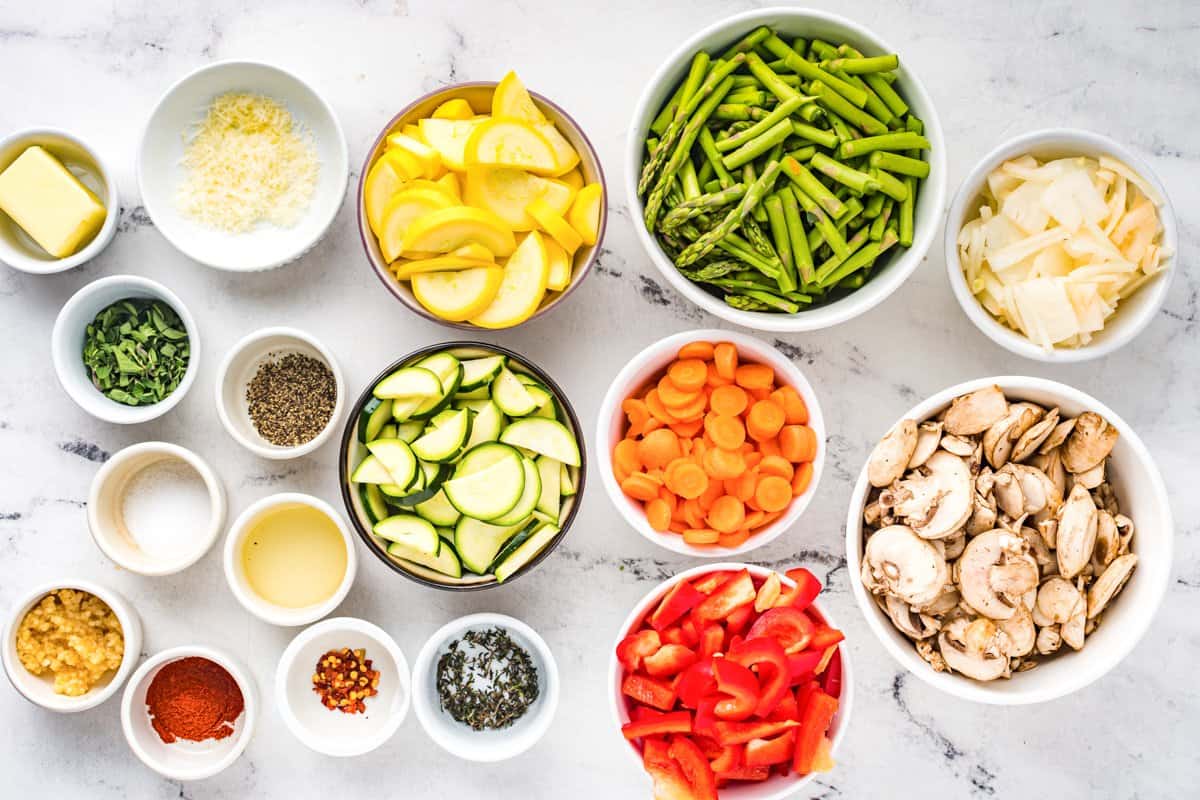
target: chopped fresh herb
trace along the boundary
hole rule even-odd
[[[188,334],[176,311],[160,301],[129,297],[112,304],[100,311],[86,329],[82,358],[95,387],[112,400],[131,406],[149,405],[162,401],[178,387],[187,369],[190,353]]]
[[[539,696],[538,672],[528,652],[513,641],[505,629],[496,627],[488,630],[472,630],[450,644],[447,652],[438,659],[437,686],[442,709],[458,720],[476,730],[507,728],[525,714]]]

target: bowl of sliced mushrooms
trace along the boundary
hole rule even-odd
[[[889,652],[917,677],[951,694],[978,702],[1012,705],[1046,701],[1074,692],[1104,675],[1136,646],[1162,601],[1171,568],[1173,526],[1164,483],[1146,446],[1121,418],[1093,397],[1060,383],[1031,377],[992,377],[952,386],[911,409],[874,447],[856,483],[847,521],[847,558],[856,597],[872,629]]]

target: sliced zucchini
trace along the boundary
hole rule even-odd
[[[483,521],[492,521],[507,514],[517,505],[524,491],[525,475],[522,459],[514,453],[504,457],[480,471],[456,476],[442,485],[448,500],[462,513]]]
[[[427,430],[430,425],[435,428],[440,427],[457,413],[457,409],[451,408],[446,408],[433,417],[429,419],[426,428]]]
[[[463,517],[455,527],[455,547],[467,569],[478,574],[486,574],[496,556],[510,539],[522,529],[523,525],[511,525],[503,526],[481,522],[469,517]]]
[[[501,517],[494,520],[494,524],[501,525],[515,525],[525,521],[537,506],[542,492],[542,487],[538,469],[535,463],[531,459],[523,458],[522,465],[525,475],[524,488],[521,497],[511,511]]]
[[[504,367],[507,360],[502,354],[463,361],[463,375],[460,387],[460,392],[473,390],[490,384]]]
[[[435,399],[431,397],[412,414],[413,419],[428,419],[435,416],[448,406],[461,381],[462,375],[462,366],[458,359],[448,353],[443,352],[428,357],[417,362],[417,367],[426,369],[432,372],[438,377],[441,387],[441,396]]]
[[[445,492],[440,489],[431,498],[415,505],[413,509],[418,515],[426,519],[436,526],[443,527],[454,526],[463,515],[446,499]]]
[[[377,484],[391,484],[395,481],[380,459],[369,453],[355,469],[351,476],[351,481],[356,483]]]
[[[440,538],[442,539],[443,543],[448,543],[453,546],[454,530],[452,527],[436,527],[437,531]]]
[[[539,384],[525,384],[526,390],[534,400],[538,410],[548,405],[552,405],[554,401],[553,396],[550,392]]]
[[[414,366],[400,369],[380,381],[372,391],[376,398],[419,398],[440,397],[444,394],[439,376],[427,369]]]
[[[554,520],[558,520],[561,507],[561,485],[562,463],[558,461],[545,456],[539,456],[536,461],[537,470],[539,475],[540,493],[536,508]]]
[[[382,520],[374,526],[373,531],[379,537],[402,545],[417,552],[427,555],[436,555],[440,544],[440,539],[434,526],[426,520],[413,514],[397,514]]]
[[[524,416],[533,412],[537,407],[537,403],[524,385],[508,369],[502,369],[492,384],[491,388],[493,401],[507,415],[517,417]]]
[[[474,412],[479,413],[486,405],[491,404],[490,395],[480,399],[470,399],[464,400],[458,399],[462,395],[458,395],[453,405],[458,408],[466,408]]]
[[[417,465],[417,461],[408,443],[398,439],[378,439],[367,444],[367,449],[381,461],[383,466],[392,477],[390,482],[409,490],[419,478],[420,474]]]
[[[405,397],[401,398],[394,398],[393,403],[392,412],[393,420],[398,423],[405,423],[409,421],[417,411],[427,403],[430,398],[424,397]]]
[[[420,461],[420,468],[423,475],[423,481],[420,489],[411,490],[402,497],[396,500],[394,503],[406,509],[412,508],[421,503],[427,502],[440,492],[442,484],[448,479],[453,472],[453,467],[448,464],[439,464]]]
[[[383,399],[376,397],[371,397],[364,405],[359,417],[358,434],[359,440],[365,443],[380,437],[382,428],[391,420],[392,410],[392,400],[388,398]]]
[[[386,439],[391,438],[399,438],[399,424],[389,420],[381,429],[377,438],[382,438]]]
[[[359,485],[360,498],[365,512],[372,525],[387,517],[391,513],[377,484],[364,483]]]
[[[484,405],[475,411],[472,421],[470,435],[464,447],[469,450],[477,445],[498,440],[499,436],[505,425],[506,419],[499,407],[489,401],[485,401]]]
[[[402,422],[396,426],[396,437],[410,444],[422,435],[426,427],[424,423],[419,421]]]
[[[499,441],[544,455],[572,466],[579,466],[581,462],[578,444],[568,429],[558,421],[539,417],[531,417],[513,422],[501,434]]]
[[[487,442],[471,448],[463,455],[456,467],[455,477],[460,477],[481,471],[503,459],[510,456],[520,458],[521,454],[513,447],[497,442]]]
[[[539,519],[539,512],[535,511],[533,519],[522,527],[520,531],[507,542],[501,551],[497,554],[488,568],[488,572],[493,572],[496,566],[502,562],[528,540],[538,528],[548,521]]]
[[[467,408],[449,412],[453,415],[444,421],[441,426],[432,428],[411,444],[412,453],[424,461],[443,463],[451,461],[459,455],[471,434],[472,426],[472,414]]]
[[[497,581],[502,583],[517,572],[536,557],[559,533],[559,528],[550,524],[545,524],[535,531],[532,536],[502,560],[498,562],[493,571]]]
[[[561,466],[561,472],[560,483],[562,496],[567,497],[574,496],[577,492],[577,487],[575,471],[564,463]]]
[[[389,544],[387,550],[389,555],[404,562],[409,562],[426,567],[449,577],[456,578],[462,578],[462,564],[456,552],[449,542],[441,540],[437,553],[433,555],[425,554],[407,546],[394,542]]]
[[[489,400],[490,396],[489,385],[484,385],[469,391],[459,391],[454,396],[454,403],[463,403],[470,401]]]

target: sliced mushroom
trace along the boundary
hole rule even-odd
[[[873,450],[868,461],[868,479],[874,487],[885,487],[902,477],[916,447],[918,439],[916,421],[909,419],[902,420],[880,440]]]
[[[965,548],[966,542],[966,536],[965,532],[960,530],[959,532],[945,539],[934,541],[943,545],[943,557],[948,561],[952,561],[958,559],[962,554]]]
[[[1119,553],[1123,555],[1129,551],[1134,533],[1134,525],[1132,520],[1128,517],[1118,513],[1113,515],[1115,524],[1116,524],[1121,543],[1119,549]]]
[[[1059,423],[1039,448],[1039,453],[1046,454],[1061,446],[1073,430],[1076,424],[1076,418],[1069,418]]]
[[[988,681],[1007,676],[1009,672],[1009,662],[1006,656],[998,653],[989,654],[987,650],[968,646],[968,637],[973,642],[979,638],[980,626],[970,628],[974,623],[965,618],[955,620],[943,629],[938,638],[939,649],[947,667],[956,672],[981,681]]]
[[[908,469],[914,469],[924,464],[937,449],[941,439],[943,426],[941,422],[933,421],[922,422],[918,427],[917,443],[908,464]]]
[[[943,616],[948,614],[958,606],[961,600],[961,596],[957,589],[952,585],[948,584],[944,589],[940,595],[931,602],[922,606],[919,610],[923,613],[934,616]]]
[[[947,434],[942,436],[940,440],[940,447],[948,452],[963,458],[968,458],[972,456],[976,449],[976,444],[971,440],[960,436]]]
[[[1091,563],[1095,573],[1103,572],[1120,554],[1120,538],[1114,517],[1106,510],[1098,510],[1096,543],[1092,556]]]
[[[1010,459],[1015,462],[1023,462],[1037,451],[1040,446],[1045,442],[1057,426],[1059,419],[1059,409],[1054,407],[1023,433],[1013,448]]]
[[[1062,496],[1058,491],[1056,486],[1042,470],[1023,464],[1010,463],[1006,468],[1011,469],[1020,484],[1024,501],[1024,513],[1037,515],[1046,512],[1046,517],[1055,512],[1062,501]]]
[[[1094,551],[1097,534],[1098,512],[1090,494],[1084,487],[1077,485],[1072,490],[1070,495],[1059,511],[1055,546],[1060,576],[1071,578],[1080,573],[1089,562]]]
[[[940,628],[940,624],[936,618],[919,612],[894,595],[888,595],[884,601],[884,609],[899,630],[914,639],[922,639],[934,636]]]
[[[1063,445],[1063,464],[1068,471],[1076,474],[1085,472],[1100,463],[1109,455],[1119,436],[1119,432],[1102,417],[1094,412],[1089,411],[1080,414],[1073,429]]]
[[[1057,545],[1057,537],[1058,523],[1057,519],[1050,519],[1046,520],[1038,521],[1037,525],[1038,531],[1049,548],[1055,549]]]
[[[997,518],[997,508],[995,499],[993,495],[982,496],[977,493],[973,510],[965,528],[966,534],[975,535],[992,529],[996,526]]]
[[[929,472],[919,480],[900,480],[899,485],[908,484],[907,488],[914,494],[908,502],[896,506],[895,513],[899,516],[908,518],[909,524],[918,535],[926,539],[937,539],[949,536],[956,532],[965,524],[971,513],[973,505],[972,477],[966,463],[960,458],[945,452],[939,452],[931,456],[923,468]]]
[[[1031,614],[1025,607],[1019,606],[1013,616],[997,623],[998,627],[1005,633],[1008,639],[1006,654],[1010,658],[1026,656],[1033,651],[1037,633]]]
[[[1116,558],[1092,584],[1088,589],[1087,598],[1087,617],[1092,620],[1101,613],[1113,597],[1121,590],[1131,574],[1137,562],[1137,556],[1131,553]]]
[[[1073,485],[1081,485],[1090,490],[1098,487],[1105,481],[1105,462],[1101,461],[1093,467],[1083,472],[1072,474]]]
[[[1023,514],[1024,499],[1019,483],[1011,471],[1002,470],[994,476],[992,495],[995,499],[998,509],[1008,517],[1014,518]]]
[[[1008,410],[1008,404],[1001,387],[993,385],[956,398],[952,402],[944,419],[945,430],[954,435],[972,435],[982,433],[1004,416]]]
[[[987,429],[982,439],[983,455],[992,466],[998,469],[1008,463],[1017,442],[1030,427],[1036,422],[1043,412],[1041,408],[1029,403],[1017,403],[1010,406],[1007,414]]]
[[[1044,655],[1049,655],[1055,653],[1061,647],[1062,641],[1058,626],[1048,626],[1040,628],[1038,632],[1035,646],[1038,653]]]
[[[1086,604],[1082,602],[1077,610],[1068,621],[1061,626],[1060,633],[1063,641],[1075,650],[1079,650],[1083,648],[1086,632]]]
[[[910,605],[919,607],[935,599],[949,579],[949,571],[946,563],[933,545],[915,534],[910,527],[893,524],[876,532],[867,539],[861,576],[865,586],[872,591],[892,594]]]
[[[1033,613],[1034,622],[1040,625],[1059,624],[1068,622],[1085,605],[1083,596],[1072,582],[1061,577],[1052,577],[1042,584],[1037,593],[1037,600]]]
[[[978,535],[969,541],[962,556],[956,563],[956,580],[964,602],[977,612],[992,619],[1006,619],[1014,615],[1022,595],[1038,585],[1039,572],[1035,561],[1026,554],[1027,545],[1021,537],[1001,530],[994,530]]]

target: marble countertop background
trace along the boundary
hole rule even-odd
[[[753,556],[766,565],[808,564],[828,583],[828,604],[846,629],[857,680],[854,716],[835,771],[817,779],[812,797],[1177,797],[1193,794],[1200,769],[1200,690],[1193,674],[1200,657],[1200,494],[1195,491],[1200,434],[1200,279],[1189,262],[1200,246],[1200,60],[1200,7],[1193,2],[988,2],[862,0],[850,4],[813,2],[880,30],[926,83],[946,129],[951,192],[975,160],[1003,138],[1044,126],[1071,125],[1104,132],[1142,152],[1165,182],[1180,216],[1182,260],[1167,305],[1135,343],[1098,363],[1054,368],[1016,358],[993,345],[966,320],[947,286],[939,244],[897,294],[863,318],[814,334],[766,337],[798,363],[822,397],[830,435],[827,473],[810,510],[794,530]],[[353,393],[396,355],[454,334],[409,313],[380,288],[361,254],[351,203],[345,204],[328,238],[298,263],[264,274],[228,275],[192,263],[162,239],[139,204],[133,167],[141,127],[158,95],[179,76],[212,60],[241,57],[277,62],[309,79],[340,114],[356,170],[378,128],[409,98],[448,82],[496,78],[515,67],[527,84],[562,104],[587,129],[609,172],[612,214],[602,260],[584,288],[553,313],[517,331],[482,336],[532,356],[564,386],[589,431],[608,382],[630,356],[662,335],[716,323],[666,287],[634,238],[620,173],[627,126],[641,85],[678,42],[700,27],[753,4],[741,2],[465,2],[276,0],[162,3],[139,0],[0,0],[0,134],[38,124],[64,127],[94,142],[117,167],[123,203],[119,234],[103,256],[80,269],[47,278],[0,270],[0,608],[36,582],[74,574],[102,581],[132,598],[144,620],[146,653],[185,643],[207,643],[239,653],[268,691],[278,656],[295,631],[266,626],[244,613],[226,588],[216,551],[175,578],[146,579],[114,568],[89,540],[84,507],[90,480],[105,456],[138,440],[163,439],[196,449],[216,467],[229,493],[231,517],[260,497],[283,490],[310,491],[338,505],[335,443],[292,463],[260,461],[236,445],[219,426],[212,398],[216,365],[236,339],[261,326],[286,323],[308,330],[335,350]],[[849,590],[841,535],[851,484],[873,440],[915,401],[961,379],[1008,372],[1055,378],[1097,395],[1136,427],[1161,465],[1177,520],[1175,565],[1164,605],[1139,648],[1107,677],[1073,696],[1032,708],[993,708],[952,700],[905,673],[868,632]],[[312,754],[288,733],[269,702],[245,756],[219,777],[187,786],[164,780],[134,759],[121,734],[116,699],[79,716],[45,713],[0,684],[3,796],[261,798],[408,796],[635,798],[649,796],[649,783],[624,752],[608,710],[606,671],[610,644],[629,607],[659,580],[695,563],[650,546],[623,523],[594,479],[568,541],[531,576],[505,588],[468,596],[433,592],[398,578],[363,551],[358,581],[337,613],[364,617],[389,629],[411,660],[432,630],[458,615],[486,609],[513,614],[540,630],[557,654],[564,682],[560,710],[550,734],[526,756],[498,765],[463,764],[441,752],[411,716],[390,743],[366,757],[339,761]],[[157,421],[128,429],[99,423],[74,406],[56,382],[49,360],[49,329],[62,302],[91,279],[123,272],[150,276],[175,290],[195,313],[204,345],[199,380],[177,409]]]

